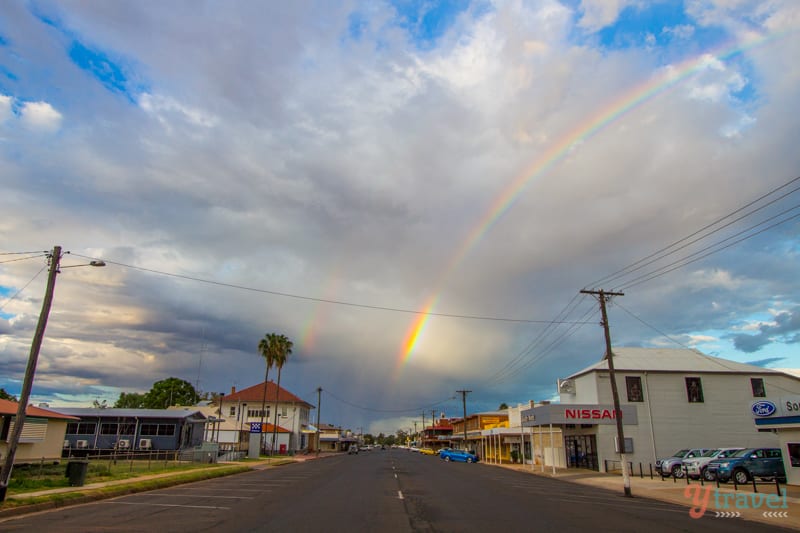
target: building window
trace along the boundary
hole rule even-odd
[[[687,398],[689,403],[704,403],[703,394],[701,380],[699,377],[688,377],[685,378],[687,394]]]
[[[229,410],[229,416],[233,417],[234,416],[236,415],[236,408],[235,406],[231,406]]]
[[[643,395],[641,381],[641,377],[637,376],[626,376],[626,383],[628,402],[643,402]]]
[[[750,378],[753,397],[766,397],[765,387],[763,378]]]
[[[77,423],[68,423],[67,427],[66,434],[75,435],[93,435],[96,430],[96,423],[91,423],[79,422]]]
[[[787,443],[787,446],[789,454],[791,467],[800,467],[800,443]]]

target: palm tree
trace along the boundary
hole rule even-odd
[[[265,335],[258,343],[258,351],[260,356],[264,358],[266,367],[260,421],[262,429],[262,438],[260,443],[260,447],[264,447],[263,435],[264,421],[266,409],[266,400],[269,369],[273,366],[275,361],[274,356],[275,351],[274,348],[278,335],[274,333],[270,333]]]
[[[277,430],[278,412],[278,398],[280,390],[281,371],[289,356],[292,352],[293,344],[285,335],[279,335],[275,345],[274,359],[273,361],[278,370],[278,376],[276,394],[274,420],[273,427],[272,446],[273,454],[275,447]]]

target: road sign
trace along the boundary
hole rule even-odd
[[[262,426],[261,422],[251,422],[250,425],[250,433],[262,433]]]

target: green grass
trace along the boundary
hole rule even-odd
[[[187,471],[219,467],[223,465],[211,465],[203,463],[193,463],[169,461],[151,461],[143,460],[133,461],[118,459],[117,461],[109,460],[93,460],[89,463],[85,484],[139,477],[145,475]],[[8,489],[9,495],[65,487],[69,487],[69,479],[65,476],[68,460],[64,460],[59,464],[26,465],[16,466],[13,471]]]

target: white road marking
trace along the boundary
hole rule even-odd
[[[404,498],[402,493],[403,492],[398,490],[398,498],[402,500],[404,499]]]
[[[109,501],[106,501],[101,503],[110,504],[135,505],[148,506],[173,507],[185,508],[206,509],[227,510],[231,509],[229,507],[209,506],[188,505],[172,504],[151,503],[139,502],[110,501]]]
[[[398,477],[396,473],[394,475],[395,479],[398,479]]]
[[[157,497],[166,496],[181,496],[197,498],[208,498],[231,499],[254,499],[253,497],[243,496],[222,496],[214,494],[204,494],[186,493],[164,492],[159,492],[155,493],[141,493],[130,496],[153,496]]]

